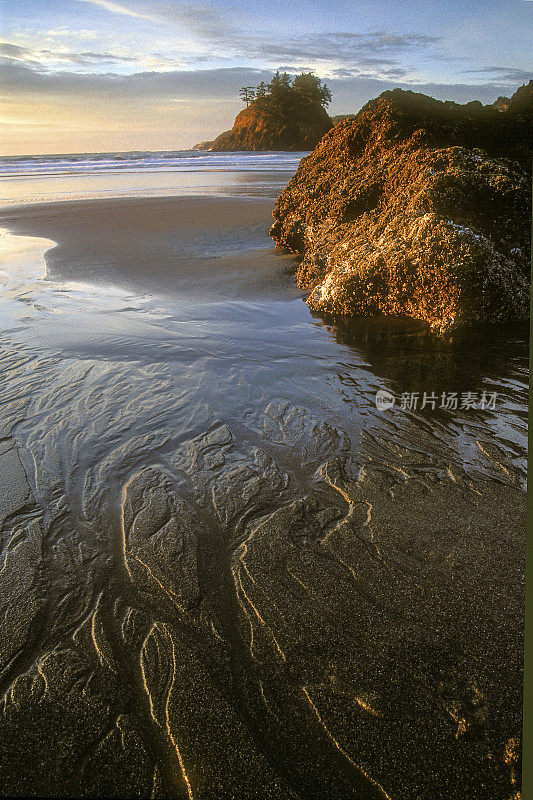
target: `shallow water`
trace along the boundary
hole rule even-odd
[[[521,652],[527,417],[527,333],[522,330],[492,330],[437,339],[418,326],[388,320],[335,324],[313,318],[294,284],[294,258],[274,251],[267,234],[270,205],[279,183],[236,172],[201,199],[161,201],[113,199],[113,179],[99,202],[6,209],[0,225],[10,230],[1,301],[2,515],[2,669],[4,785],[12,792],[100,796],[406,798],[509,798],[516,787],[521,707]],[[439,409],[442,393],[497,393],[494,409]],[[401,409],[401,393],[436,395],[437,409]],[[377,411],[375,397],[380,388],[397,396],[393,410]]]
[[[291,177],[304,153],[271,152],[265,153],[213,153],[197,151],[177,151],[156,153],[102,153],[0,157],[0,200],[4,205],[106,197],[209,195],[238,195],[277,196]]]

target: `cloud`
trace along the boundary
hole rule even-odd
[[[473,74],[487,76],[491,76],[491,79],[495,79],[512,83],[529,81],[532,77],[532,72],[510,67],[500,66],[486,66],[481,68],[462,70],[463,74]]]
[[[407,76],[409,70],[400,62],[400,56],[438,41],[437,38],[411,33],[399,36],[380,31],[367,34],[352,32],[328,32],[276,41],[264,34],[248,35],[240,34],[231,26],[219,24],[218,15],[204,17],[205,6],[194,6],[196,17],[180,7],[189,24],[204,42],[181,41],[175,46],[179,48],[175,57],[145,50],[142,56],[134,51],[124,52],[70,51],[66,48],[50,46],[46,49],[24,47],[6,41],[0,49],[0,54],[13,59],[42,65],[45,69],[57,67],[95,66],[95,71],[102,71],[97,65],[108,64],[112,70],[114,63],[120,73],[120,64],[136,65],[138,71],[148,68],[156,71],[210,63],[212,65],[237,58],[245,64],[273,70],[283,63],[292,65],[292,71],[312,69],[328,77],[333,76],[336,70],[345,69],[351,75],[367,73],[376,77]],[[112,7],[124,5],[107,0],[78,0]],[[147,3],[147,7],[159,6],[159,3]],[[176,19],[177,9],[172,7]]]
[[[12,42],[5,42],[0,52],[5,57],[29,63],[41,64],[43,69],[89,67],[94,64],[95,72],[102,72],[102,65],[109,65],[110,70],[121,72],[120,65],[129,64],[131,69],[162,71],[208,64],[212,66],[236,59],[250,66],[274,70],[284,63],[293,65],[292,72],[312,69],[327,77],[332,77],[337,69],[346,69],[350,75],[371,74],[376,77],[407,76],[409,70],[401,63],[400,56],[438,41],[437,37],[409,33],[400,36],[381,31],[364,34],[351,31],[327,32],[306,36],[292,37],[275,41],[264,33],[244,35],[228,24],[220,22],[218,13],[211,9],[207,15],[203,5],[173,5],[170,10],[167,3],[146,2],[143,6],[144,11],[137,12],[131,7],[113,0],[77,0],[81,2],[90,3],[130,15],[154,13],[163,6],[166,16],[177,20],[183,17],[200,41],[179,39],[175,44],[176,55],[150,52],[148,47],[139,55],[138,48],[121,52],[74,51],[48,43],[49,49],[24,47]]]
[[[117,14],[149,22],[175,26],[209,40],[220,41],[237,34],[237,30],[229,23],[227,10],[222,10],[206,3],[178,3],[167,0],[131,0],[127,2],[111,0],[77,0],[78,2],[87,3]]]
[[[89,64],[135,62],[136,58],[107,52],[94,52],[90,51],[74,52],[67,49],[56,50],[50,49],[34,49],[17,45],[7,42],[0,42],[0,56],[4,57],[3,61],[10,60],[27,62],[39,66],[44,66],[50,62],[76,65],[80,66]]]
[[[398,53],[425,46],[439,41],[439,37],[415,33],[395,34],[382,30],[364,34],[357,32],[327,32],[317,35],[290,38],[280,44],[272,44],[272,36],[256,36],[244,34],[231,24],[227,9],[218,8],[208,3],[178,3],[167,0],[77,0],[77,2],[87,3],[117,14],[155,23],[163,23],[173,25],[209,40],[224,42],[229,46],[238,48],[240,52],[250,55],[261,55],[272,54],[286,57],[292,60],[295,56],[327,58],[328,47],[340,48],[346,53],[352,55],[357,52],[378,52]]]
[[[379,31],[367,34],[352,32],[327,32],[307,37],[294,37],[274,43],[271,39],[259,37],[249,39],[242,47],[251,56],[280,58],[292,63],[296,59],[320,61],[332,61],[349,62],[354,64],[367,62],[371,56],[375,65],[397,63],[390,58],[418,49],[423,48],[440,40],[436,37],[424,36],[412,33],[398,36]]]
[[[64,60],[76,64],[82,64],[103,62],[112,63],[112,62],[131,63],[137,60],[132,57],[124,56],[111,53],[86,52],[76,53],[69,52],[64,54],[56,53],[52,51],[44,50],[42,52],[60,60]]]
[[[28,52],[26,48],[11,43],[5,42],[0,42],[0,54],[7,57],[17,59],[24,59],[27,52]]]
[[[2,83],[3,111],[10,121],[1,145],[5,153],[51,152],[147,149],[173,149],[191,146],[194,142],[212,138],[231,126],[236,115],[242,107],[239,98],[240,87],[270,80],[273,72],[244,67],[164,72],[136,72],[132,74],[100,73],[45,70],[25,61],[6,59]],[[499,95],[509,95],[513,90],[509,85],[496,82],[482,85],[408,82],[401,76],[391,75],[381,79],[340,69],[338,75],[328,80],[333,96],[329,114],[354,113],[371,98],[397,86],[424,93],[442,100],[449,99],[461,102],[478,99],[485,103],[493,102]]]
[[[167,71],[163,72],[149,71],[136,72],[132,74],[98,73],[42,70],[27,62],[0,58],[3,92],[21,96],[27,94],[44,96],[49,95],[77,96],[88,95],[128,102],[135,98],[154,99],[181,97],[191,99],[218,97],[237,97],[240,86],[271,80],[272,71],[240,67],[216,69]]]
[[[100,7],[111,12],[139,18],[151,19],[151,17],[140,13],[136,13],[125,4],[123,3],[115,2],[112,0],[78,0],[78,2],[83,2]]]
[[[24,61],[4,59],[2,81],[4,94],[22,98],[26,95],[63,97],[66,101],[90,97],[102,102],[113,102],[119,104],[135,103],[155,104],[170,100],[196,101],[209,99],[226,98],[229,104],[237,99],[240,86],[256,85],[263,80],[267,82],[272,78],[272,70],[238,67],[195,70],[145,71],[128,74],[79,72],[42,70]],[[353,70],[340,67],[328,82],[333,94],[332,113],[354,111],[370,98],[397,86],[423,92],[442,99],[453,99],[463,103],[475,98],[490,103],[499,95],[510,90],[507,80],[492,80],[479,84],[467,83],[425,83],[408,80],[401,69],[390,67],[388,75],[379,78],[360,70]],[[287,66],[287,71],[296,72],[297,66]],[[519,77],[515,82],[517,87],[524,81]]]
[[[269,80],[273,70],[280,67],[291,73],[313,69],[335,90],[334,102],[347,102],[350,90],[358,99],[364,86],[367,98],[400,84],[413,88],[436,85],[441,94],[454,98],[488,97],[492,91],[509,92],[509,84],[523,82],[529,77],[523,70],[498,66],[465,70],[464,74],[475,76],[472,82],[421,84],[411,68],[408,54],[433,46],[441,39],[412,32],[399,35],[381,29],[365,34],[354,31],[333,31],[274,40],[263,33],[246,36],[238,32],[226,21],[222,25],[218,10],[205,4],[159,2],[151,0],[78,0],[123,15],[180,24],[183,19],[202,37],[212,37],[212,44],[195,48],[192,43],[178,40],[184,51],[174,58],[160,41],[157,53],[145,47],[141,56],[134,49],[114,52],[112,43],[105,51],[76,49],[72,51],[49,42],[47,49],[26,47],[10,42],[0,43],[0,53],[4,92],[62,96],[75,95],[111,98],[116,102],[134,102],[137,98],[166,99],[236,98],[241,86]],[[242,67],[222,66],[233,51],[239,56]]]
[[[208,52],[211,57],[228,57],[235,56],[273,68],[281,63],[294,64],[301,68],[303,64],[321,65],[335,62],[338,67],[370,67],[369,56],[375,57],[373,65],[377,74],[386,69],[397,68],[401,71],[401,65],[395,60],[399,55],[426,48],[440,41],[439,37],[416,33],[394,34],[382,29],[365,34],[355,31],[334,31],[302,36],[282,38],[277,34],[274,41],[271,34],[245,33],[232,23],[227,9],[223,10],[207,3],[179,3],[166,0],[76,0],[117,14],[148,22],[176,26],[183,32],[189,33],[208,46]]]

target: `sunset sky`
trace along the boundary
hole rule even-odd
[[[533,11],[532,0],[349,0],[262,0],[221,0],[212,3],[157,0],[3,0],[0,25],[2,74],[2,154],[128,150],[165,150],[187,148],[228,128],[242,105],[238,95],[239,87],[270,79],[275,68],[295,72],[311,70],[327,80],[333,94],[330,114],[356,112],[363,103],[386,89],[400,86],[463,102],[474,98],[490,103],[500,94],[509,95],[531,77],[530,35]]]

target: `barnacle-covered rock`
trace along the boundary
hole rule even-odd
[[[425,321],[441,332],[459,323],[498,322],[527,319],[529,311],[530,220],[530,140],[533,83],[517,92],[506,111],[471,103],[463,106],[400,90],[385,93],[365,106],[355,118],[339,123],[321,140],[314,152],[300,163],[299,169],[276,203],[271,234],[280,245],[303,256],[297,275],[299,285],[310,290],[307,302],[313,311],[336,315],[385,315],[406,316]]]

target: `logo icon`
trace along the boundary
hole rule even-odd
[[[375,400],[376,408],[381,411],[384,411],[393,408],[395,403],[395,399],[394,395],[389,392],[385,390],[378,390],[376,393]]]

